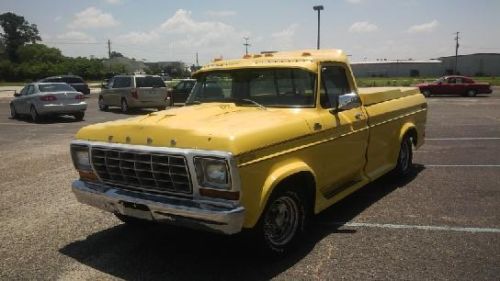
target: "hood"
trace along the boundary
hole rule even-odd
[[[304,116],[312,109],[262,109],[258,107],[244,106],[237,106],[231,103],[206,103],[204,104],[182,107],[156,112],[143,116],[86,126],[77,133],[76,138],[82,140],[167,147],[185,148],[209,150],[227,151],[236,155],[308,134],[312,131]]]

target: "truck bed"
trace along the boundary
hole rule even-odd
[[[367,106],[387,101],[404,97],[414,95],[420,93],[419,89],[415,87],[371,87],[369,88],[359,88],[358,93],[364,105]]]

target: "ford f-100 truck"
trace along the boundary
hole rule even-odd
[[[87,126],[80,129],[71,145],[71,156],[80,177],[71,186],[79,201],[112,213],[126,223],[158,221],[232,235],[247,229],[256,234],[262,245],[275,253],[284,253],[294,246],[303,234],[308,219],[370,182],[389,172],[396,176],[405,176],[412,169],[412,151],[424,143],[427,108],[426,100],[417,88],[376,88],[358,89],[345,54],[339,50],[306,50],[250,55],[234,60],[216,60],[193,74],[197,82],[184,106],[132,118]]]

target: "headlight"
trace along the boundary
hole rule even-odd
[[[222,159],[212,158],[202,158],[196,157],[194,161],[196,169],[197,178],[200,185],[204,187],[209,187],[223,189],[230,189],[230,182],[228,169],[226,161]]]
[[[77,170],[81,170],[90,171],[91,169],[89,153],[89,150],[87,146],[76,145],[72,145],[71,148],[71,153],[74,165]]]

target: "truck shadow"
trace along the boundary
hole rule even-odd
[[[330,208],[314,219],[308,234],[297,250],[283,258],[277,259],[263,255],[256,251],[254,242],[245,234],[225,236],[160,225],[153,225],[140,228],[133,228],[122,224],[90,235],[86,239],[70,243],[59,250],[63,254],[97,270],[127,280],[254,280],[271,279],[295,265],[312,251],[317,243],[327,236],[336,235],[347,235],[357,232],[353,230],[344,230],[341,223],[350,221],[370,206],[398,188],[403,187],[412,180],[425,168],[421,165],[417,165],[415,171],[404,181],[395,181],[386,176],[361,189]]]

